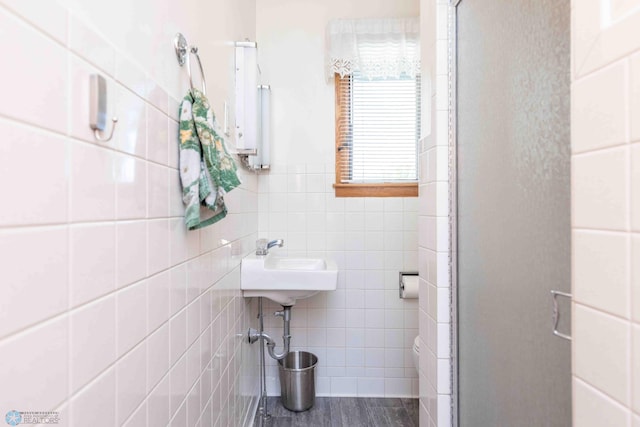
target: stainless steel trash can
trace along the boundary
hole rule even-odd
[[[308,410],[314,405],[315,399],[315,368],[318,361],[317,357],[311,353],[303,351],[291,351],[284,358],[278,361],[279,365],[279,373],[281,389],[281,396],[284,407],[292,411],[299,412]]]

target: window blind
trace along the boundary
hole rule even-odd
[[[346,184],[351,183],[373,184],[380,183],[409,183],[416,182],[418,177],[417,154],[417,144],[420,132],[420,77],[403,76],[398,78],[376,79],[367,79],[355,74],[343,77],[336,76],[336,124],[337,162],[336,166],[340,183]]]

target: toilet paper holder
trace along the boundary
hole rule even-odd
[[[414,271],[406,271],[404,272],[399,272],[399,297],[400,299],[404,299],[403,293],[404,291],[404,282],[403,277],[406,276],[418,276],[420,272]]]

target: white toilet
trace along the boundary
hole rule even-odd
[[[414,365],[417,371],[419,371],[419,351],[420,343],[419,336],[416,336],[413,343],[412,352],[413,359]]]

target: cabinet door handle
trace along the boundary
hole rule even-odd
[[[557,327],[560,319],[560,315],[558,305],[557,297],[559,296],[568,298],[572,300],[572,294],[554,290],[550,290],[553,300],[553,313],[552,317],[553,321],[553,331],[552,329],[553,334],[561,338],[571,341],[572,337],[571,336],[558,331]]]

